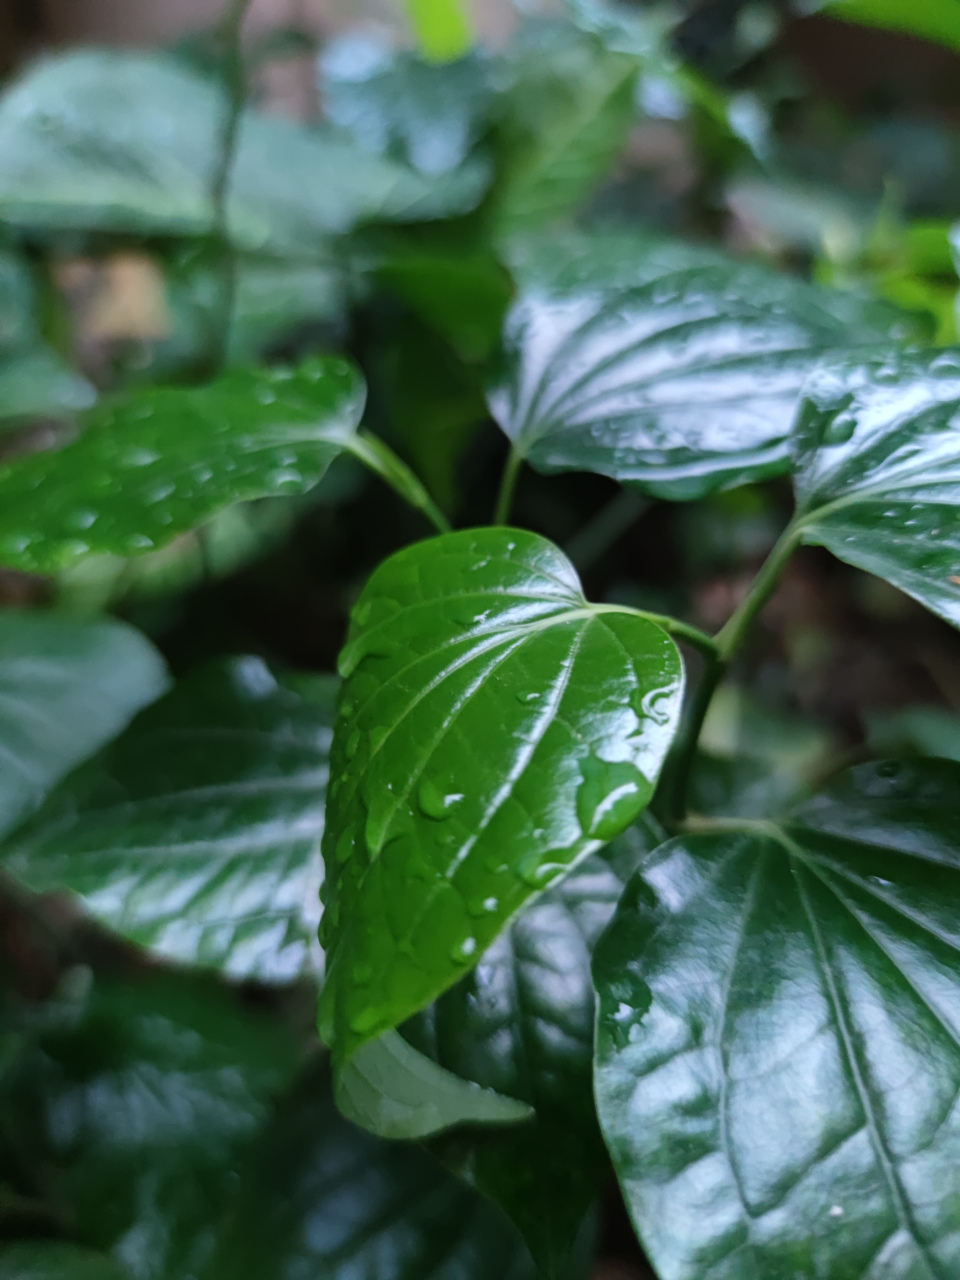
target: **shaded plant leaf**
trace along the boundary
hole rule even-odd
[[[490,198],[493,216],[502,232],[512,232],[549,223],[570,213],[591,194],[625,143],[636,114],[634,93],[641,61],[630,54],[612,50],[597,36],[560,21],[529,21],[521,27],[505,57],[501,73],[505,85],[496,139],[499,150],[498,179]]]
[[[65,1243],[46,1240],[40,1241],[21,1242],[0,1246],[0,1280],[123,1280],[124,1272],[108,1256]]]
[[[823,545],[842,560],[883,578],[953,624],[960,625],[960,370],[960,352],[909,353],[890,351],[868,358],[849,357],[823,366],[808,380],[793,439],[798,507],[797,525],[804,542]]]
[[[86,621],[48,613],[22,613],[5,610],[0,611],[0,835],[4,834],[40,804],[48,791],[75,767],[119,733],[140,709],[159,697],[168,685],[163,660],[146,638],[132,628],[111,620]]]
[[[550,542],[524,531],[496,528],[460,532],[422,542],[393,556],[374,573],[357,603],[340,665],[344,681],[333,742],[324,849],[326,910],[321,932],[330,965],[321,1003],[321,1032],[342,1060],[376,1035],[399,1024],[465,975],[522,904],[626,827],[648,803],[676,724],[684,677],[678,649],[658,624],[635,612],[587,603],[570,562]]]
[[[615,918],[596,948],[594,970],[599,997],[596,1085],[600,1121],[635,1225],[659,1274],[677,1280],[750,1275],[771,1280],[790,1275],[869,1275],[894,1280],[951,1276],[958,1267],[960,1024],[957,913],[960,902],[960,853],[955,816],[960,767],[950,761],[856,767],[779,823],[731,819],[668,842],[628,886]]]
[[[335,685],[331,678],[315,677],[289,684],[275,677],[259,658],[232,659],[196,671],[135,722],[112,747],[66,781],[31,822],[0,848],[0,864],[34,891],[72,890],[94,917],[124,937],[176,962],[218,968],[233,977],[283,981],[321,968],[316,932],[319,921],[320,852]]]
[[[565,879],[525,909],[490,947],[476,969],[403,1029],[406,1037],[453,1072],[529,1103],[536,1113],[532,1123],[503,1128],[461,1128],[434,1141],[431,1148],[450,1166],[501,1205],[521,1229],[544,1275],[564,1275],[583,1219],[609,1175],[609,1161],[597,1126],[592,1089],[594,998],[589,966],[593,944],[612,916],[623,887],[647,853],[664,838],[646,816],[605,849],[586,858]]]
[[[592,470],[664,498],[689,499],[788,470],[788,437],[800,390],[808,373],[827,350],[880,342],[907,332],[904,317],[885,304],[868,302],[730,259],[711,249],[650,237],[611,234],[529,238],[515,243],[512,256],[519,296],[507,318],[505,371],[489,396],[490,410],[521,456],[539,471]]]
[[[217,84],[171,56],[129,52],[81,50],[42,59],[11,87],[0,102],[0,219],[27,230],[108,232],[160,236],[206,236],[214,230],[211,189],[227,102]],[[378,218],[412,220],[463,212],[475,206],[488,181],[485,166],[467,166],[454,175],[431,178],[328,133],[249,110],[243,114],[228,202],[229,234],[238,248],[258,253],[325,256],[331,236],[350,230],[356,223]]]
[[[110,1252],[132,1280],[184,1280],[197,1275],[213,1250],[218,1224],[236,1192],[236,1166],[268,1118],[272,1102],[290,1082],[300,1057],[283,1025],[242,1004],[235,995],[190,976],[156,973],[125,982],[97,978],[86,998],[48,1011],[37,1033],[37,1048],[20,1080],[20,1108],[32,1117],[47,1169],[56,1169],[58,1193],[71,1207],[78,1243]]]
[[[351,447],[364,400],[363,381],[353,368],[340,358],[318,356],[293,369],[279,368],[266,372],[237,369],[204,387],[140,389],[92,413],[85,432],[61,449],[23,457],[0,468],[0,563],[29,572],[55,572],[93,554],[133,555],[161,547],[241,499],[304,493],[319,481],[334,458]]]
[[[283,1280],[309,1275],[340,1278],[370,1276],[388,1280],[533,1280],[535,1271],[517,1233],[493,1206],[449,1174],[428,1154],[412,1144],[384,1142],[351,1125],[337,1113],[327,1066],[321,1062],[307,1073],[284,1102],[242,1172],[240,1195],[210,1265],[200,1280],[259,1280],[268,1275]]]

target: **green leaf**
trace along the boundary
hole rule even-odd
[[[31,822],[0,848],[0,863],[34,891],[71,890],[96,919],[130,940],[177,962],[214,967],[235,977],[279,981],[318,971],[319,886],[323,875],[318,845],[322,831],[335,682],[319,677],[292,685],[274,677],[261,660],[248,656],[198,670],[142,716],[103,755],[65,781]]]
[[[381,1280],[533,1280],[534,1269],[518,1235],[495,1208],[444,1170],[425,1152],[410,1144],[383,1142],[350,1125],[336,1112],[327,1068],[321,1063],[304,1076],[282,1107],[242,1173],[240,1197],[210,1267],[202,1272],[200,1280],[262,1280],[266,1277],[328,1277],[343,1280],[371,1276]]]
[[[208,982],[175,974],[153,973],[125,983],[97,979],[89,995],[77,1006],[65,1006],[39,1034],[39,1052],[21,1080],[21,1108],[33,1116],[46,1168],[57,1170],[56,1193],[69,1209],[79,1242],[112,1253],[133,1280],[184,1280],[196,1276],[214,1248],[216,1227],[236,1193],[236,1167],[267,1120],[273,1099],[287,1087],[300,1057],[283,1025]]]
[[[636,115],[634,92],[641,63],[634,55],[610,50],[601,38],[561,21],[530,21],[523,25],[508,52],[503,74],[506,84],[498,130],[500,152],[499,175],[492,196],[493,215],[502,232],[538,227],[569,214],[591,194],[626,142]]]
[[[648,617],[614,606],[589,606],[570,562],[551,544],[532,533],[495,528],[458,532],[418,544],[394,555],[373,574],[355,608],[340,667],[344,680],[334,737],[324,844],[326,910],[321,932],[330,965],[322,999],[321,1029],[342,1060],[374,1036],[402,1022],[463,976],[525,902],[627,826],[648,803],[677,721],[683,683],[682,663],[673,641]]]
[[[866,1276],[895,1280],[945,1280],[960,1268],[960,1112],[956,1103],[960,1083],[960,848],[956,815],[960,767],[949,761],[858,766],[781,823],[705,820],[698,832],[670,841],[627,888],[617,915],[596,949],[594,969],[599,997],[596,1086],[600,1119],[631,1214],[657,1273],[670,1280]]]
[[[421,49],[426,57],[442,63],[458,59],[469,51],[472,41],[472,33],[463,0],[404,0]]]
[[[0,1247],[0,1280],[123,1280],[123,1273],[112,1260],[103,1255],[68,1244],[50,1241],[16,1243]]]
[[[954,625],[960,625],[960,439],[956,428],[960,399],[960,350],[919,353],[885,352],[870,358],[848,357],[825,366],[812,375],[806,387],[793,438],[798,506],[796,527],[804,542],[823,545],[844,561],[884,578]]]
[[[0,469],[0,563],[29,572],[56,572],[92,554],[133,555],[162,546],[241,499],[304,493],[318,482],[335,456],[352,447],[364,399],[363,383],[354,369],[339,357],[312,358],[295,370],[280,367],[269,372],[236,370],[204,388],[136,389],[119,402],[93,411],[85,432],[64,447],[19,459]]]
[[[670,499],[687,499],[788,470],[788,434],[803,381],[826,350],[879,342],[903,331],[904,318],[884,304],[867,302],[727,258],[713,250],[660,239],[614,234],[595,237],[564,235],[517,242],[512,253],[520,294],[507,320],[505,373],[490,395],[490,410],[521,456],[539,471],[590,470]]]
[[[906,6],[899,0],[833,0],[822,6],[824,12],[836,18],[865,25],[895,30],[938,42],[960,52],[960,17],[955,0],[917,0]]]
[[[407,51],[395,52],[373,38],[365,39],[353,33],[328,45],[321,58],[323,100],[326,117],[349,134],[366,150],[406,162],[421,173],[437,175],[454,171],[465,161],[487,127],[494,102],[487,57],[475,53],[444,64],[431,63]]]
[[[431,1144],[444,1161],[502,1206],[522,1231],[534,1257],[546,1275],[563,1275],[581,1223],[609,1176],[609,1161],[597,1126],[592,1089],[594,1001],[589,962],[595,941],[611,918],[624,885],[645,855],[662,837],[653,834],[653,824],[642,821],[604,850],[583,860],[569,876],[526,908],[489,948],[477,968],[403,1029],[410,1040],[454,1073],[532,1104],[536,1117],[533,1123],[506,1128],[460,1129]]]
[[[167,681],[163,660],[144,636],[126,625],[111,621],[82,621],[47,613],[22,613],[0,610],[0,836],[39,805],[48,791],[72,769],[117,735],[138,711],[164,693]]]
[[[214,230],[211,190],[227,104],[217,84],[172,57],[140,53],[83,50],[46,58],[32,67],[0,100],[0,219],[21,228],[74,233],[80,230],[159,236],[203,236]],[[229,232],[238,249],[298,257],[327,255],[330,237],[372,218],[411,220],[461,213],[475,206],[487,183],[486,166],[474,164],[443,178],[429,178],[391,160],[366,153],[338,136],[250,110],[243,115],[229,196]]]
[[[532,1108],[512,1098],[506,1097],[447,1071],[412,1046],[395,1031],[390,1031],[361,1047],[340,1072],[336,1084],[336,1102],[343,1115],[375,1135],[387,1138],[422,1138],[459,1123],[511,1124],[532,1118]]]

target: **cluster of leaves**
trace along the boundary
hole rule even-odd
[[[676,61],[665,16],[579,1],[570,20],[527,24],[502,55],[462,50],[466,29],[453,10],[435,27],[418,7],[427,58],[347,39],[322,54],[326,121],[297,125],[246,106],[218,72],[173,55],[70,52],[31,66],[0,98],[0,417],[10,446],[0,471],[0,566],[42,579],[48,608],[0,611],[0,899],[55,951],[56,981],[33,1000],[15,936],[4,946],[0,1009],[0,1279],[93,1280],[375,1275],[405,1280],[575,1280],[593,1265],[596,1204],[612,1167],[649,1260],[663,1280],[794,1276],[938,1280],[957,1272],[960,1189],[960,872],[954,759],[867,760],[807,790],[754,759],[718,763],[697,750],[712,696],[796,547],[817,544],[960,626],[960,350],[928,344],[920,307],[823,285],[634,227],[605,228],[590,207],[644,106],[660,94],[740,152],[752,145],[741,102]],[[647,499],[683,504],[789,476],[796,511],[729,621],[714,638],[682,619],[614,600],[588,602],[570,557],[540,533],[508,526],[521,469],[600,475]],[[304,512],[360,488],[365,522],[386,526],[358,465],[410,505],[419,537],[364,572],[336,676],[291,670],[227,644],[176,679],[144,631],[108,616],[224,574],[284,539]],[[148,323],[116,326],[97,359],[71,363],[70,312],[55,282],[120,254],[157,293]],[[508,442],[494,524],[450,530],[474,499],[457,482],[480,425],[491,419]],[[848,5],[885,22],[883,3]]]

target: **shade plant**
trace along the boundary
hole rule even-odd
[[[956,818],[960,763],[925,753],[828,761],[785,774],[773,745],[719,762],[704,733],[794,555],[810,545],[896,589],[953,628],[960,622],[960,349],[932,345],[933,325],[864,289],[844,290],[596,209],[648,93],[666,95],[728,157],[757,162],[732,93],[680,62],[668,37],[675,15],[582,4],[561,20],[529,24],[497,55],[474,47],[459,7],[415,5],[419,52],[342,44],[321,51],[326,119],[298,125],[256,109],[237,4],[202,47],[157,53],[65,52],[25,68],[0,97],[0,419],[0,563],[28,606],[0,610],[0,893],[6,930],[0,981],[0,1276],[146,1280],[262,1276],[460,1280],[589,1277],[612,1176],[650,1264],[661,1280],[946,1280],[960,1264],[960,848]],[[792,504],[755,574],[714,632],[668,600],[589,598],[580,575],[639,511],[713,511],[763,495]],[[220,626],[194,636],[204,608],[245,571],[295,576],[305,542],[351,543],[336,673]],[[561,493],[569,472],[613,496],[587,530],[561,548],[522,495]],[[62,283],[80,265],[136,277],[140,308],[83,310]]]

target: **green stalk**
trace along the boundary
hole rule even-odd
[[[449,520],[437,506],[418,477],[381,439],[366,432],[349,433],[344,442],[348,450],[371,470],[380,477],[414,508],[421,511],[440,534],[451,532]]]
[[[783,570],[801,540],[801,527],[796,516],[776,543],[753,582],[747,595],[715,638],[713,655],[705,651],[707,665],[693,699],[686,725],[677,743],[666,786],[667,817],[674,823],[686,818],[689,781],[702,729],[714,695],[748,630],[775,590]]]
[[[520,470],[523,462],[523,456],[512,446],[505,465],[498,494],[493,520],[493,525],[504,525],[508,524]]]

